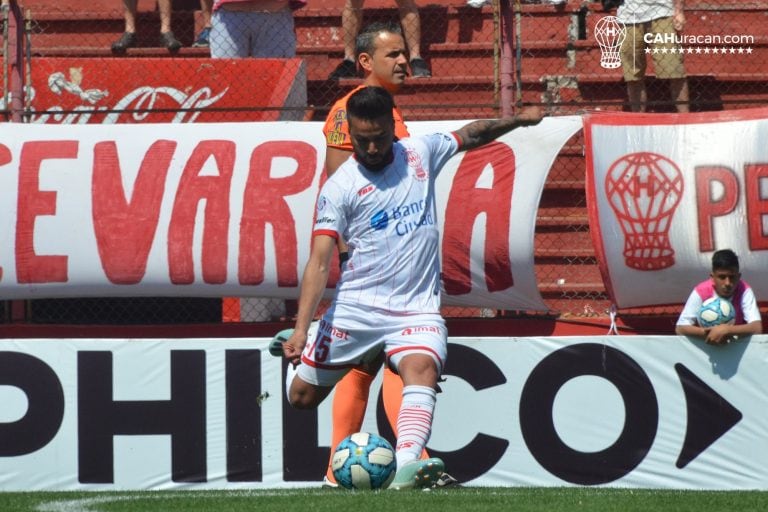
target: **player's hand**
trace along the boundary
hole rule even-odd
[[[283,343],[283,355],[289,362],[295,366],[300,363],[301,355],[306,344],[308,336],[306,332],[301,332],[295,328],[292,334],[287,341]]]

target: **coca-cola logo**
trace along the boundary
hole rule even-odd
[[[66,108],[59,104],[37,109],[32,106],[28,122],[38,124],[56,123],[61,124],[85,124],[92,123],[113,124],[123,122],[149,122],[158,121],[178,123],[192,123],[197,119],[204,109],[214,105],[228,93],[229,87],[216,94],[207,85],[192,92],[185,91],[169,86],[161,86],[157,87],[145,86],[138,87],[128,92],[112,103],[109,91],[96,89],[82,89],[76,81],[67,81],[63,73],[58,72],[50,75],[47,85],[53,94],[61,95],[65,92],[78,97],[83,103],[73,108]],[[36,94],[34,87],[29,87],[26,91],[29,96],[29,102],[34,105]],[[5,101],[0,98],[0,103],[5,109]],[[170,119],[167,118],[169,112],[174,116]]]

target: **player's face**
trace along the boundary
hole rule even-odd
[[[361,66],[370,73],[368,80],[368,85],[376,85],[384,88],[391,92],[396,92],[404,82],[408,73],[408,62],[404,39],[401,35],[387,32],[380,32],[374,41],[375,49],[372,55],[364,54],[360,56]]]
[[[392,147],[394,139],[394,122],[392,116],[383,116],[373,120],[368,120],[352,117],[348,118],[350,135],[355,155],[358,161],[371,171],[381,170],[389,164],[392,158]]]
[[[737,269],[729,268],[731,269],[720,269],[714,270],[711,274],[714,284],[716,292],[720,297],[730,298],[733,294],[737,285],[738,285],[741,275]]]

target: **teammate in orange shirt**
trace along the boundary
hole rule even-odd
[[[349,97],[356,91],[365,86],[379,86],[394,94],[399,90],[408,75],[408,55],[400,27],[394,24],[377,22],[370,25],[357,35],[356,42],[357,63],[363,70],[365,77],[363,84],[348,93],[334,104],[326,119],[323,130],[326,140],[326,151],[325,168],[328,176],[332,175],[342,163],[353,154],[346,114],[346,104]],[[360,369],[352,369],[336,386],[332,410],[333,423],[331,444],[332,450],[342,439],[351,434],[360,431],[368,401],[370,387],[375,375]],[[398,413],[402,399],[403,384],[398,376],[385,366],[383,385],[383,402],[388,419],[395,433]],[[393,114],[395,122],[395,136],[399,139],[410,137],[399,108],[395,107]],[[458,482],[445,472],[436,485],[444,487]],[[336,486],[330,462],[324,481],[325,486]],[[339,244],[340,261],[345,261],[346,246],[340,239]],[[424,450],[421,458],[429,458]]]

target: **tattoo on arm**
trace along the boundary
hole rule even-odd
[[[456,131],[461,141],[460,150],[469,150],[486,144],[507,133],[515,128],[537,124],[539,120],[535,121],[523,120],[516,118],[502,118],[504,119],[484,120],[479,120],[468,124]]]

